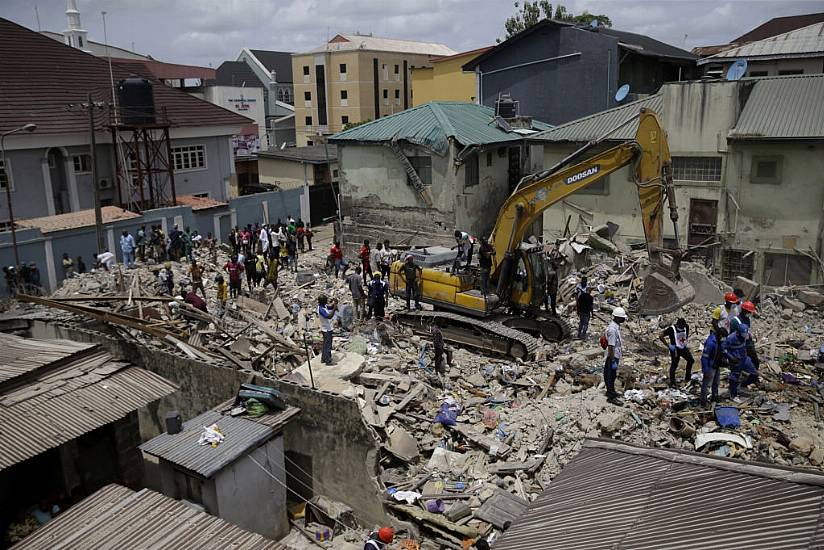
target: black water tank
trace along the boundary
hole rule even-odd
[[[155,124],[155,110],[152,84],[148,79],[132,76],[119,82],[117,88],[121,123],[127,125]]]
[[[496,102],[496,114],[497,114],[505,119],[509,119],[513,118],[517,115],[516,102],[508,95],[503,94]]]

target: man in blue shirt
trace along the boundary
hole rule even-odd
[[[323,340],[321,360],[322,363],[331,365],[334,364],[332,357],[332,341],[333,333],[332,322],[335,316],[337,309],[337,303],[334,299],[328,306],[328,299],[326,295],[322,294],[317,298],[318,303],[317,312],[319,316]]]
[[[746,379],[740,383],[740,387],[744,388],[753,383],[757,382],[758,376],[757,371],[747,352],[747,343],[749,332],[749,327],[743,323],[739,323],[736,331],[723,340],[722,348],[725,356],[729,362],[730,368],[729,382],[730,386],[730,398],[737,403],[742,403],[738,395],[739,380],[743,370],[747,373]]]
[[[701,360],[702,375],[703,375],[701,386],[700,401],[702,407],[708,407],[707,395],[710,385],[712,390],[711,397],[712,401],[718,401],[718,392],[720,377],[720,369],[724,360],[724,356],[722,352],[720,343],[729,335],[725,328],[719,326],[718,333],[711,331],[704,344]]]
[[[134,258],[135,242],[134,237],[125,230],[123,230],[120,242],[124,265],[127,269],[133,267],[134,267]]]

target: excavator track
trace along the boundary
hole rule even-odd
[[[524,332],[507,326],[499,322],[479,319],[450,312],[421,310],[396,312],[393,316],[393,320],[410,327],[416,332],[428,334],[430,325],[437,324],[441,329],[445,340],[483,350],[512,356],[516,358],[527,359],[535,354],[539,344],[539,340]]]
[[[560,317],[548,317],[539,319],[515,316],[509,316],[499,319],[501,323],[512,329],[536,335],[540,334],[545,341],[558,342],[569,339],[573,332],[573,327],[564,319]]]

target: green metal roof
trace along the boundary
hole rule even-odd
[[[441,155],[448,153],[450,137],[464,146],[502,143],[521,140],[526,136],[518,131],[507,132],[499,128],[494,121],[494,112],[492,108],[467,102],[444,102],[427,103],[338,133],[329,138],[330,143],[342,144],[354,142],[382,142],[402,140],[429,148]],[[541,131],[552,127],[542,122],[533,120],[533,129]]]
[[[824,135],[824,74],[799,75],[746,79],[742,82],[755,82],[754,87],[735,126],[729,133],[729,139],[738,140],[781,139],[822,139]]]

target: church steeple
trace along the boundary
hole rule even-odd
[[[68,27],[63,33],[65,42],[68,45],[82,50],[87,51],[87,31],[82,29],[79,10],[77,9],[76,0],[67,0],[67,7],[66,12]]]

